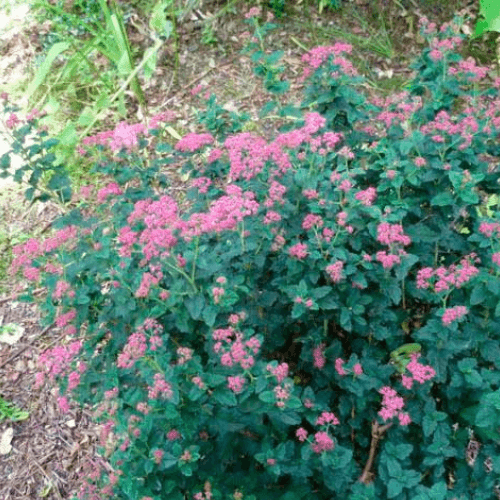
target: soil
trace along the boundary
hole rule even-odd
[[[36,306],[15,301],[15,293],[24,285],[12,277],[0,283],[0,325],[17,324],[23,329],[23,336],[12,345],[0,341],[0,396],[30,413],[26,420],[18,422],[0,419],[0,451],[3,443],[10,451],[0,455],[0,499],[5,500],[44,499],[51,500],[66,500],[78,492],[81,476],[85,476],[88,465],[94,461],[105,463],[96,450],[100,428],[92,422],[90,410],[74,408],[64,415],[58,409],[55,392],[35,387],[36,362],[38,355],[48,347],[62,340],[60,331],[56,328],[45,328]],[[229,109],[248,111],[256,120],[258,110],[268,99],[246,56],[240,54],[245,40],[240,35],[248,29],[239,13],[229,13],[217,19],[214,25],[215,44],[207,45],[202,43],[200,19],[213,15],[225,2],[200,1],[199,9],[179,25],[179,47],[180,64],[177,81],[172,81],[174,53],[171,43],[162,49],[156,74],[145,86],[147,101],[154,111],[173,110],[178,114],[178,129],[188,132],[193,128],[193,111],[198,104],[189,91],[200,82],[210,88]],[[449,21],[460,10],[474,18],[475,14],[465,0],[454,2],[427,0],[406,0],[352,1],[344,0],[345,9],[338,12],[325,11],[321,14],[305,7],[305,2],[289,2],[292,12],[282,20],[283,25],[270,36],[269,46],[285,51],[286,76],[293,79],[301,74],[300,59],[304,48],[339,41],[319,30],[339,25],[346,32],[366,38],[366,29],[351,13],[356,12],[370,23],[371,29],[380,29],[380,13],[386,18],[394,55],[391,59],[369,49],[355,46],[353,57],[356,63],[381,90],[394,80],[405,81],[412,75],[407,64],[419,51],[422,46],[416,31],[418,15],[424,15],[438,24]],[[12,183],[2,182],[0,186],[0,251],[5,268],[13,244],[22,240],[25,235],[39,236],[44,228],[50,233],[50,223],[59,212],[59,208],[49,204],[31,207],[23,200],[23,189]],[[36,57],[42,53],[42,42],[50,26],[29,22],[21,29],[0,30],[0,89],[14,78],[22,78]],[[134,44],[143,45],[148,42],[133,25],[147,27],[138,17],[132,16],[129,35]],[[130,121],[136,122],[138,107],[130,100]],[[299,101],[300,85],[291,88],[291,95]],[[272,127],[263,126],[262,132],[272,134]],[[7,145],[4,141],[0,146],[4,151]]]

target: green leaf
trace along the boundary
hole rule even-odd
[[[211,305],[209,305],[203,309],[202,317],[207,326],[212,327],[215,323],[217,315],[217,308]]]
[[[445,192],[440,193],[432,198],[431,203],[432,206],[447,206],[452,205],[454,204],[454,200],[452,194],[447,191],[443,191]]]
[[[476,22],[475,36],[477,37],[488,31],[493,31],[500,32],[500,11],[498,1],[490,0],[480,0],[480,12],[479,14],[481,18]]]
[[[168,20],[165,13],[166,5],[165,0],[159,0],[155,5],[152,10],[149,24],[150,28],[154,31],[159,35],[168,39],[173,31],[173,25],[172,21]]]
[[[276,401],[276,399],[274,393],[271,391],[264,391],[259,394],[259,398],[262,402],[270,404],[274,404]]]
[[[203,295],[199,294],[192,297],[187,298],[184,303],[190,315],[193,320],[197,320],[201,317],[205,304],[205,299]]]
[[[393,498],[399,495],[403,490],[403,485],[397,480],[393,478],[392,477],[389,481],[387,486],[388,490],[388,498]]]
[[[477,305],[482,303],[486,300],[487,296],[487,294],[485,286],[481,283],[480,283],[474,287],[471,294],[470,299],[470,304],[473,305]]]
[[[236,397],[234,393],[228,389],[224,388],[219,388],[214,391],[213,396],[218,403],[224,406],[237,406],[237,401]]]
[[[50,70],[52,65],[57,58],[64,52],[70,48],[71,44],[68,42],[58,42],[53,45],[48,52],[47,55],[38,70],[34,78],[29,85],[25,95],[29,99],[35,92],[39,86],[43,84]]]

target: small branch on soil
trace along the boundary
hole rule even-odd
[[[372,473],[370,472],[374,462],[376,450],[379,442],[382,438],[384,434],[392,425],[392,423],[380,426],[376,420],[372,424],[372,439],[368,459],[361,476],[359,479],[359,481],[365,484],[369,484],[372,480]]]
[[[232,60],[224,63],[219,64],[216,68],[210,68],[190,82],[186,85],[184,90],[174,95],[166,100],[160,107],[160,109],[164,107],[176,97],[181,97],[185,95],[191,91],[191,87],[202,79],[215,69],[219,69],[224,66],[230,65],[233,61]]]
[[[3,298],[0,299],[0,305],[10,301],[13,301],[17,299],[20,294],[25,292],[26,290],[22,291],[24,292],[20,292],[7,297]],[[47,289],[43,287],[41,288],[36,289],[32,292],[33,296],[41,293]]]
[[[31,341],[12,355],[5,361],[1,364],[0,365],[0,369],[1,369],[12,361],[25,351],[34,344],[37,339],[42,336],[50,330],[55,324],[55,322],[54,322],[43,329],[40,335],[35,336]]]

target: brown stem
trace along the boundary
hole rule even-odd
[[[26,289],[7,297],[1,298],[0,299],[0,304],[3,304],[10,301],[14,301],[18,299],[19,295],[28,291],[27,289]],[[44,287],[33,290],[32,295],[36,295],[46,290],[46,289],[47,288]]]
[[[365,484],[369,484],[372,479],[372,473],[370,472],[374,461],[377,447],[379,442],[382,438],[384,434],[392,425],[392,423],[387,424],[380,426],[376,420],[372,424],[372,437],[368,460],[367,461],[361,476],[360,475],[359,481]]]

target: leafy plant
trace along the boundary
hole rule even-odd
[[[199,115],[204,132],[188,134],[172,146],[160,124],[174,118],[166,113],[147,124],[119,124],[114,130],[87,138],[83,145],[95,159],[95,170],[111,181],[101,189],[88,185],[75,199],[75,208],[55,223],[56,233],[46,240],[31,240],[16,248],[12,271],[20,271],[33,287],[46,286],[48,293],[41,305],[46,323],[55,322],[71,340],[44,352],[39,359],[43,377],[59,381],[61,410],[66,411],[70,399],[91,406],[102,423],[101,444],[112,465],[95,484],[88,482],[80,495],[139,500],[224,499],[419,499],[492,498],[500,477],[498,430],[500,369],[500,246],[498,140],[499,131],[498,84],[482,90],[487,70],[455,52],[462,39],[458,20],[439,29],[423,21],[422,32],[430,43],[413,65],[416,75],[408,92],[381,99],[364,95],[363,81],[348,59],[352,47],[344,43],[313,49],[303,57],[303,104],[284,103],[279,57],[267,52],[263,35],[273,27],[257,22],[258,10],[250,10],[257,72],[273,97],[261,111],[261,119],[276,123],[276,136],[268,140],[244,129],[246,117],[227,113],[212,96],[199,98],[204,109]],[[166,165],[182,169],[190,183],[181,204],[167,191]],[[466,454],[473,433],[480,442],[476,456]]]
[[[13,422],[25,420],[29,417],[29,412],[20,409],[14,405],[5,401],[0,395],[0,422],[3,420],[8,420]]]
[[[491,31],[500,32],[500,1],[496,0],[479,0],[480,7],[479,12],[479,17],[476,23],[475,36],[480,36],[486,32]]]

